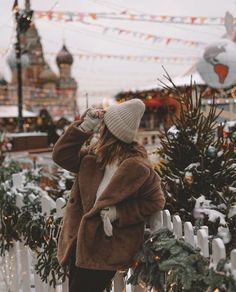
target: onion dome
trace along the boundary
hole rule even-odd
[[[7,58],[7,62],[10,68],[12,69],[16,68],[16,58],[15,53],[13,50]]]
[[[59,66],[63,64],[65,64],[72,65],[73,61],[73,57],[68,50],[64,44],[61,50],[58,54],[56,58],[57,65]]]
[[[43,70],[39,76],[39,79],[44,83],[52,83],[50,82],[54,83],[57,82],[58,78],[56,74],[51,70],[49,66],[46,66],[44,70]]]
[[[16,67],[16,57],[15,50],[12,50],[7,59],[7,62],[11,69],[15,69]],[[21,64],[23,68],[27,67],[29,64],[29,57],[27,53],[22,53],[21,58]]]

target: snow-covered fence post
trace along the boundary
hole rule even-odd
[[[163,211],[157,211],[157,212],[150,216],[148,220],[148,223],[150,227],[151,232],[153,232],[157,231],[163,227]]]
[[[208,226],[201,226],[200,230],[201,229],[204,230],[206,233],[208,237],[209,235],[209,230]]]
[[[56,217],[58,218],[63,217],[64,212],[65,208],[64,208],[66,204],[66,200],[63,198],[58,198],[56,201]],[[61,285],[62,292],[68,292],[68,279],[67,276],[65,280]]]
[[[18,252],[17,253],[18,246],[17,242],[14,242],[13,245],[14,246],[9,249],[9,260],[8,262],[9,268],[10,286],[12,291],[19,291],[20,288],[19,283],[19,264],[17,256]]]
[[[42,195],[41,199],[42,207],[42,213],[47,215],[48,216],[50,215],[52,210],[55,209],[56,209],[56,202],[46,193],[48,192],[42,191],[41,195]],[[44,291],[47,292],[52,292],[57,290],[48,284],[50,283],[43,283]]]
[[[181,219],[178,215],[174,215],[172,221],[173,219],[173,231],[177,239],[178,239],[182,238],[183,234],[182,227],[182,223]]]
[[[126,291],[125,286],[126,286],[124,278],[122,274],[118,272],[115,275],[113,282],[114,280],[114,292]]]
[[[193,227],[191,223],[192,222],[185,222],[184,225],[184,240],[188,243],[194,247],[195,247],[195,243],[194,234]]]
[[[206,231],[207,230],[201,229],[200,228],[197,232],[197,242],[199,249],[200,247],[201,253],[204,257],[209,257],[209,250],[208,235]]]
[[[22,290],[26,292],[30,292],[31,290],[31,268],[30,270],[31,264],[30,257],[28,248],[26,245],[25,247],[23,242],[19,242],[19,255],[21,266],[21,276]]]
[[[34,280],[35,292],[46,292],[46,291],[44,287],[43,283],[40,277],[36,272],[34,268],[37,262],[37,257],[36,253],[32,253],[32,262],[33,268]]]
[[[9,253],[9,263],[8,261],[10,271],[11,273],[11,286],[13,291],[19,291],[20,289],[20,277],[21,273],[22,265],[21,261],[19,261],[20,253],[19,255],[20,246],[18,242],[14,242],[12,247],[10,248]],[[16,191],[17,188],[23,188],[23,183],[24,179],[22,175],[23,174],[17,173],[11,176],[13,184],[13,191],[17,192]],[[23,204],[23,195],[19,193],[15,193],[16,197],[16,205],[18,208],[22,208]],[[20,266],[21,263],[21,268]]]
[[[32,252],[31,255],[31,257],[33,269],[34,280],[35,292],[48,292],[48,290],[45,286],[45,285],[42,281],[40,277],[36,272],[35,270],[35,266],[37,263],[37,256],[35,252]],[[35,196],[34,194],[30,194],[29,197],[30,200],[34,202]],[[43,208],[43,193],[44,192],[40,193],[41,197],[41,198],[42,210]],[[45,200],[44,203],[45,204],[47,204]]]
[[[56,208],[56,203],[47,193],[43,191],[42,194],[41,200],[42,206],[42,213],[48,215],[46,216],[50,215],[51,211],[51,210]]]
[[[48,195],[45,191],[41,190],[40,195],[41,195],[42,213],[48,215],[46,216],[50,215],[52,209],[56,208],[56,204],[54,200],[50,197]],[[33,268],[35,287],[35,292],[50,292],[55,291],[55,288],[52,287],[47,283],[42,282],[41,278],[40,277],[36,272],[34,268]],[[36,253],[32,253],[32,261],[33,267],[35,266],[37,262],[37,258]],[[32,200],[34,195],[32,193]]]
[[[230,256],[231,266],[231,270],[234,278],[236,281],[236,249],[233,249],[231,252]]]
[[[21,286],[23,291],[26,292],[30,292],[31,290],[31,274],[30,267],[31,265],[29,252],[28,247],[24,245],[23,241],[20,241],[18,244],[19,258],[20,266],[19,273],[21,281],[20,286]],[[23,206],[24,205],[23,200],[23,196],[21,193],[17,193],[16,196],[16,203],[17,207],[21,209]]]
[[[12,174],[11,178],[12,176],[13,188],[15,189],[19,189],[23,188],[24,177],[23,176],[21,173],[14,173],[16,174]]]
[[[226,257],[226,253],[225,246],[223,242],[220,238],[214,238],[212,242],[212,256],[213,266],[215,269],[218,263],[221,259],[225,259]]]
[[[67,277],[63,283],[62,283],[61,287],[62,291],[60,292],[68,292],[68,286],[69,288],[68,279]]]
[[[65,204],[66,204],[66,200],[63,198],[58,198],[56,201],[56,214],[57,218],[63,217]]]
[[[164,227],[168,228],[171,232],[173,229],[173,225],[171,220],[171,216],[169,210],[163,210],[163,227]]]

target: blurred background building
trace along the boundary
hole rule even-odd
[[[24,109],[31,111],[37,114],[39,113],[41,109],[46,109],[49,111],[53,118],[58,119],[62,117],[72,118],[77,115],[78,110],[76,101],[77,97],[77,83],[71,75],[71,68],[73,64],[73,57],[64,43],[56,58],[56,62],[59,70],[59,76],[54,72],[46,61],[44,55],[43,48],[41,43],[40,36],[34,22],[33,21],[27,32],[21,35],[21,46],[22,56],[21,60],[22,68],[23,94],[23,99]],[[7,59],[11,70],[11,81],[7,82],[2,75],[0,77],[0,105],[17,105],[17,72],[15,51],[13,50]],[[30,10],[30,0],[25,0],[25,9]]]

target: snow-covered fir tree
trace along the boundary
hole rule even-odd
[[[174,124],[161,138],[161,146],[157,151],[163,161],[157,171],[162,179],[163,186],[166,196],[166,208],[170,210],[172,214],[178,213],[186,221],[190,221],[193,223],[207,224],[210,228],[211,234],[221,236],[225,243],[229,243],[230,247],[236,247],[236,204],[236,156],[233,143],[226,145],[223,137],[217,134],[217,119],[220,114],[214,101],[214,97],[212,97],[213,102],[210,107],[210,111],[207,114],[202,111],[201,98],[201,93],[196,85],[190,84],[192,94],[188,94],[189,90],[184,92],[178,90],[173,83],[171,87],[165,86],[170,90],[174,91],[175,95],[178,95],[181,106],[180,116],[175,119]],[[172,82],[169,76],[167,76],[168,81]]]

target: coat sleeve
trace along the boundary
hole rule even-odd
[[[81,159],[87,152],[86,150],[81,150],[84,143],[92,134],[92,132],[86,133],[82,131],[77,126],[81,123],[75,122],[69,126],[65,133],[60,137],[54,146],[52,156],[54,162],[63,168],[69,171],[74,173],[78,173],[80,163]]]
[[[164,195],[161,189],[160,179],[158,175],[152,170],[149,176],[142,186],[139,191],[139,195],[135,197],[125,200],[118,204],[117,205],[117,214],[119,227],[124,227],[146,221],[149,216],[160,210],[164,208],[165,200]]]

